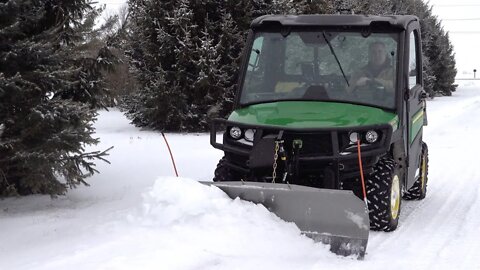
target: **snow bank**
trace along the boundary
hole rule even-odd
[[[120,256],[101,264],[102,268],[125,269],[254,269],[262,265],[268,269],[291,269],[302,266],[305,261],[300,258],[310,258],[311,262],[319,257],[333,257],[326,246],[318,244],[303,236],[294,224],[284,222],[263,207],[237,199],[233,200],[217,188],[201,184],[194,180],[186,178],[162,177],[156,180],[152,188],[143,194],[143,204],[137,212],[128,216],[131,228],[127,229],[130,236],[122,240],[124,246],[136,246],[135,251],[130,251],[127,256]]]
[[[165,177],[158,179],[150,190],[144,194],[143,213],[138,217],[138,221],[144,224],[159,226],[169,226],[177,224],[183,224],[194,221],[197,222],[209,214],[221,214],[222,209],[228,208],[232,201],[227,195],[216,188],[204,185],[194,180],[186,178]]]

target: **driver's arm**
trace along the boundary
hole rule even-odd
[[[365,72],[358,72],[354,73],[349,81],[349,85],[346,89],[346,90],[348,93],[352,93],[355,88],[355,87],[359,86],[358,84],[361,79],[366,77],[364,73]]]
[[[393,68],[388,68],[380,73],[374,80],[375,81],[383,85],[387,91],[388,91],[392,92],[394,88],[394,75]]]

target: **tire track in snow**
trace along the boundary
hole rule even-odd
[[[438,191],[432,197],[424,206],[424,208],[418,210],[417,220],[410,220],[410,222],[419,224],[416,226],[411,226],[414,230],[418,229],[424,233],[417,235],[419,249],[423,257],[431,256],[430,264],[436,264],[435,256],[441,256],[438,259],[442,258],[441,250],[447,250],[451,240],[456,238],[459,231],[462,231],[464,226],[464,213],[469,211],[473,202],[475,201],[475,190],[469,188],[463,185],[445,184],[445,187]],[[429,250],[421,249],[422,246],[437,250],[436,254],[431,254]],[[445,176],[450,179],[455,179],[453,173]]]
[[[445,211],[441,212],[437,220],[442,223],[441,231],[450,224],[450,229],[449,237],[443,240],[442,245],[438,245],[438,256],[444,260],[451,260],[459,262],[463,262],[466,260],[455,260],[454,255],[458,253],[465,257],[469,257],[473,259],[477,257],[477,252],[480,247],[479,243],[471,240],[480,238],[478,230],[478,225],[480,221],[478,217],[479,208],[478,187],[478,178],[475,177],[477,174],[474,169],[470,169],[467,174],[464,174],[463,180],[467,180],[457,189],[456,196],[456,202],[452,208]],[[442,216],[447,216],[451,218],[446,220],[442,220]],[[435,266],[435,261],[431,261],[430,266]],[[432,241],[435,245],[439,239]],[[469,269],[465,268],[460,267],[460,269]],[[471,179],[475,181],[470,182]]]
[[[450,139],[438,138],[439,151],[443,146],[449,156],[444,155],[443,158],[450,158],[451,166],[446,166],[438,173],[439,183],[436,187],[442,186],[442,192],[446,189],[450,188],[456,191],[454,194],[450,194],[449,199],[445,204],[446,211],[440,212],[440,217],[436,218],[441,221],[442,215],[458,217],[452,222],[452,218],[443,221],[443,227],[446,227],[451,221],[454,225],[450,230],[450,239],[446,239],[445,244],[438,248],[438,255],[443,259],[448,260],[449,255],[453,255],[459,253],[470,259],[466,260],[457,260],[457,262],[464,263],[476,261],[476,256],[475,251],[480,248],[479,242],[471,240],[480,238],[480,233],[479,229],[480,219],[477,214],[480,212],[480,201],[478,197],[480,184],[480,176],[474,160],[475,156],[471,155],[472,147],[478,139],[478,135],[471,128],[480,126],[480,119],[471,116],[475,116],[480,115],[479,101],[478,97],[471,102],[464,104],[465,105],[459,113],[444,124],[447,128],[457,126],[457,128],[453,128],[446,131],[445,137]],[[431,261],[431,266],[435,265],[435,261]],[[440,172],[447,174],[442,177]],[[450,259],[454,265],[455,259]],[[460,129],[458,123],[461,123]],[[480,269],[480,263],[477,268]]]

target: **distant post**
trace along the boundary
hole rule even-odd
[[[476,71],[478,70],[475,69],[473,70],[474,74],[474,80],[476,77]]]

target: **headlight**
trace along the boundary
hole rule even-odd
[[[350,142],[353,143],[357,143],[357,142],[360,138],[359,134],[356,132],[351,132],[349,135]]]
[[[245,140],[250,141],[248,142],[253,142],[255,133],[255,130],[251,129],[247,129],[244,133],[244,136]]]
[[[242,132],[240,128],[238,127],[232,127],[229,132],[230,136],[234,139],[237,140],[241,138]]]
[[[379,137],[377,132],[373,130],[370,130],[366,132],[365,137],[366,141],[369,143],[373,143],[377,141]]]

